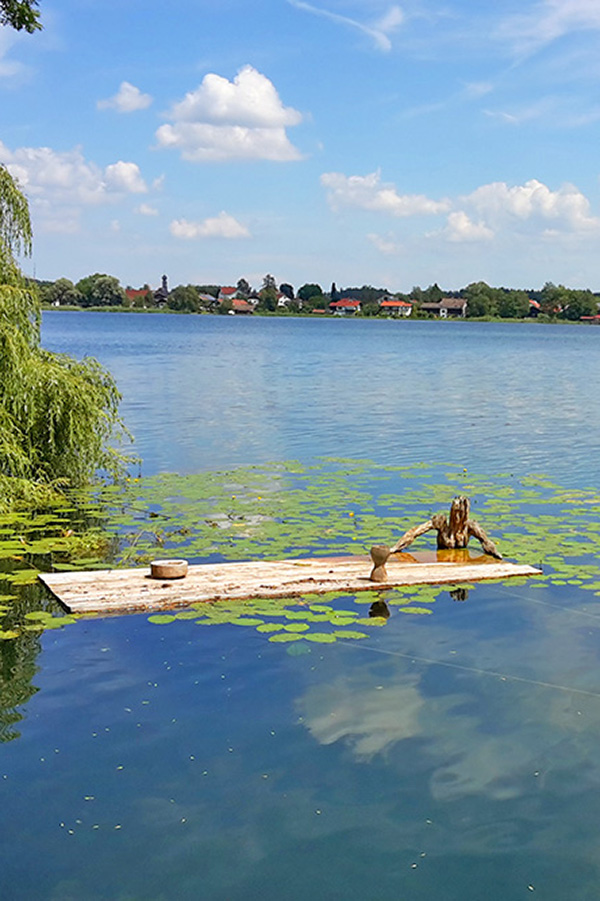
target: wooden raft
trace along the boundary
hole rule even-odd
[[[367,557],[333,557],[191,565],[185,578],[170,581],[151,579],[146,568],[49,573],[40,574],[41,580],[69,612],[80,614],[121,614],[131,612],[167,610],[207,601],[297,597],[307,594],[324,594],[331,591],[348,592],[383,590],[397,586],[432,584],[447,584],[538,575],[541,571],[531,566],[499,561],[484,555],[474,558],[466,551],[440,551],[432,553],[398,554],[387,564],[388,578],[386,582],[372,582],[369,578],[371,560]]]

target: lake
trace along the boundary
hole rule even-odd
[[[551,901],[597,899],[600,874],[600,608],[600,454],[600,412],[595,388],[600,370],[600,330],[583,326],[82,313],[44,313],[43,345],[51,350],[96,357],[114,373],[123,396],[122,413],[142,462],[125,501],[114,502],[115,528],[128,535],[144,504],[164,521],[164,544],[194,561],[356,549],[397,536],[463,490],[507,557],[543,565],[543,579],[387,593],[389,619],[369,617],[370,597],[340,596],[234,609],[222,607],[157,624],[144,615],[88,620],[17,643],[0,642],[1,796],[0,897],[4,900],[202,899],[206,901],[338,899],[368,901],[509,901],[533,895]],[[152,548],[149,520],[142,518],[133,555]]]

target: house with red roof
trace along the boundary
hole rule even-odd
[[[344,316],[353,315],[361,311],[361,304],[359,300],[348,298],[342,298],[339,300],[330,302],[329,309],[334,315]]]
[[[225,286],[220,288],[218,298],[219,301],[226,300],[232,300],[236,298],[241,298],[242,296],[236,287]]]
[[[143,306],[145,307],[152,297],[153,293],[150,289],[146,288],[139,289],[126,288],[125,291],[126,296],[131,306]]]
[[[389,297],[386,297],[380,301],[380,311],[389,315],[399,317],[397,316],[407,317],[411,315],[412,311],[412,304],[406,301],[401,300]]]
[[[232,312],[236,314],[254,314],[254,306],[247,300],[243,298],[234,297],[231,302],[232,304]]]

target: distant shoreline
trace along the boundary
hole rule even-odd
[[[331,314],[316,314],[312,313],[292,314],[282,314],[256,311],[251,314],[233,314],[238,318],[296,319],[305,319],[326,320],[395,322],[404,324],[415,323],[467,323],[490,324],[498,323],[518,325],[526,324],[543,325],[564,325],[587,326],[600,325],[600,322],[584,322],[577,320],[526,317],[522,319],[494,317],[446,317],[422,317],[342,316]],[[212,313],[175,310],[167,308],[155,309],[150,308],[100,307],[52,306],[42,305],[42,312],[47,313],[65,312],[70,313],[100,313],[165,315],[228,318],[227,315]]]

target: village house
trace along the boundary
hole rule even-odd
[[[226,286],[220,288],[218,296],[218,301],[228,300],[232,300],[242,298],[242,296],[236,287]]]
[[[243,298],[234,297],[231,301],[232,305],[232,312],[236,314],[254,314],[254,306],[247,300]]]
[[[462,317],[466,317],[467,301],[462,298],[443,298],[438,302],[425,302],[421,304],[420,308],[422,312],[431,313],[439,318]]]
[[[343,298],[336,301],[332,301],[329,305],[329,309],[334,315],[343,316],[354,315],[361,310],[361,306],[360,301],[348,298]]]
[[[385,296],[380,301],[380,311],[388,315],[398,317],[407,317],[411,315],[412,311],[412,304],[403,300],[399,300],[389,296]]]
[[[139,289],[127,288],[125,290],[126,296],[131,306],[138,306],[141,304],[145,308],[152,295],[152,291],[146,288]]]

